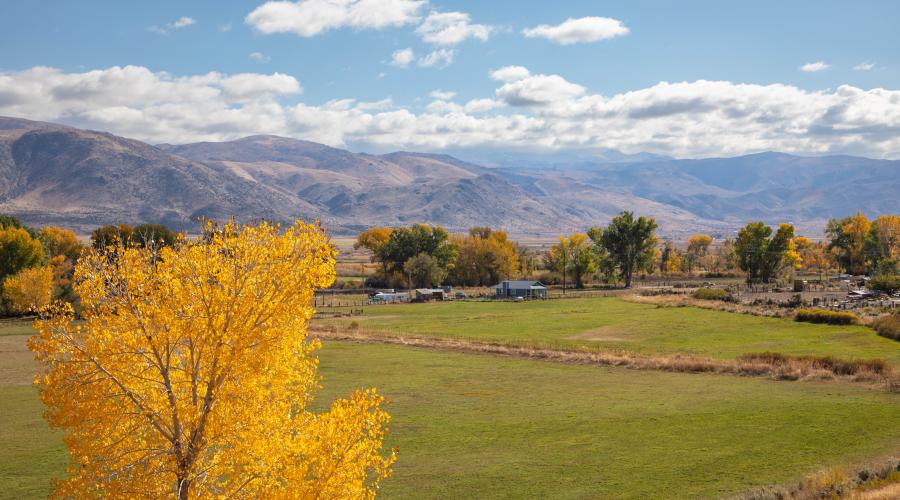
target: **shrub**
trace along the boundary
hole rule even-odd
[[[867,282],[867,287],[872,290],[883,291],[883,292],[892,293],[900,290],[900,275],[881,275],[874,277]]]
[[[854,324],[858,322],[858,318],[854,313],[833,311],[822,309],[799,309],[794,317],[796,321],[816,323],[823,323],[839,325],[843,325]]]
[[[729,301],[732,299],[731,295],[727,290],[716,288],[700,288],[693,292],[692,296],[697,299],[708,300],[714,300]]]
[[[900,341],[900,313],[895,313],[877,319],[872,323],[872,327],[880,336],[895,340]]]

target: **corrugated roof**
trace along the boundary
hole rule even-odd
[[[499,284],[494,286],[493,288],[503,288],[503,283],[507,283],[507,287],[510,289],[543,289],[547,288],[539,281],[527,280],[507,280]]]

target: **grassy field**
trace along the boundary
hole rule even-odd
[[[793,383],[725,376],[680,374],[575,365],[370,344],[328,342],[320,355],[323,390],[318,399],[320,407],[357,387],[374,386],[391,400],[392,432],[387,445],[401,447],[395,475],[384,484],[384,498],[482,498],[486,497],[623,498],[719,497],[752,486],[792,480],[826,466],[861,461],[900,450],[900,398],[896,395],[834,383]],[[30,328],[14,322],[0,324],[0,366],[4,367],[0,387],[0,498],[40,498],[49,490],[49,478],[63,473],[65,460],[60,434],[50,432],[41,418],[42,409],[35,390],[28,385],[35,367],[24,345]]]
[[[748,352],[774,351],[791,355],[830,355],[851,359],[883,358],[900,367],[900,343],[877,336],[871,329],[859,326],[839,326],[804,324],[785,319],[767,318],[687,307],[666,307],[628,302],[619,298],[595,298],[537,301],[523,303],[470,301],[399,305],[368,306],[361,317],[317,320],[316,326],[335,325],[342,328],[355,321],[362,329],[386,333],[457,338],[537,347],[618,349],[639,354],[663,354],[686,353],[730,360]]]
[[[684,498],[715,497],[743,490],[750,486],[791,480],[829,465],[851,462],[900,450],[900,398],[894,395],[827,383],[793,383],[710,375],[692,375],[596,367],[441,352],[382,345],[365,345],[330,342],[321,354],[321,369],[325,380],[321,403],[361,385],[375,386],[391,399],[392,433],[389,444],[400,446],[400,458],[384,491],[386,498],[512,498],[535,497],[574,498]]]
[[[32,353],[27,349],[26,339],[33,331],[27,323],[16,321],[0,321],[0,486],[0,498],[45,498],[50,490],[49,479],[64,473],[66,462],[63,444],[60,434],[50,431],[42,417],[43,407],[38,398],[37,391],[31,384],[35,367]]]

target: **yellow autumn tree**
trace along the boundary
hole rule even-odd
[[[51,299],[54,281],[54,271],[49,267],[36,267],[22,270],[15,274],[4,279],[2,285],[2,294],[7,307],[12,313],[21,314],[40,309],[48,305]]]
[[[863,213],[857,212],[842,228],[848,242],[847,248],[849,257],[849,270],[853,273],[861,274],[865,273],[867,267],[865,250],[866,238],[871,228],[871,222]]]
[[[316,352],[320,342],[307,336],[308,323],[314,312],[310,302],[315,289],[334,282],[335,254],[322,228],[298,222],[284,230],[268,224],[208,226],[202,238],[155,250],[114,246],[83,254],[75,270],[76,291],[81,299],[83,321],[74,322],[71,307],[60,302],[50,306],[36,326],[40,333],[29,345],[45,368],[36,380],[52,426],[68,431],[65,441],[71,458],[67,478],[56,483],[56,496],[117,498],[146,497],[208,498],[217,497],[373,498],[380,481],[389,475],[395,454],[381,452],[389,418],[375,389],[357,391],[319,414],[308,409],[318,389]]]

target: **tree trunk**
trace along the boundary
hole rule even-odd
[[[190,495],[190,488],[193,481],[189,479],[181,478],[178,481],[178,496],[179,500],[187,500]]]

